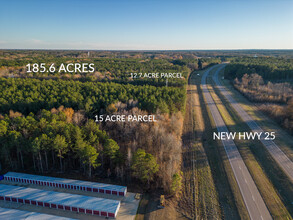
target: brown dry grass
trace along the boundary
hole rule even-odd
[[[205,150],[204,149],[202,141],[203,134],[205,131],[205,123],[203,115],[200,97],[200,93],[198,90],[200,76],[197,76],[197,73],[203,74],[203,71],[195,72],[190,79],[189,84],[187,87],[187,99],[182,140],[183,140],[184,182],[184,189],[182,197],[180,201],[180,211],[186,216],[190,218],[209,219],[222,219],[222,212],[220,206],[218,194],[214,181],[212,173]]]

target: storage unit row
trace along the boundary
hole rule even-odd
[[[13,172],[9,172],[4,175],[4,179],[8,181],[17,182],[27,183],[32,184],[36,184],[46,186],[61,188],[71,189],[76,190],[80,190],[93,192],[110,194],[114,195],[125,196],[127,191],[127,187],[123,186],[113,185],[109,184],[99,183],[69,179],[51,177],[35,175],[20,173]]]
[[[19,210],[15,209],[11,209],[3,208],[0,207],[0,219],[7,220],[11,220],[15,219],[19,220],[23,219],[28,220],[34,220],[38,219],[45,220],[74,220],[70,218],[69,218],[51,215],[33,212]]]
[[[0,199],[9,202],[14,202],[33,205],[46,207],[50,208],[59,209],[70,211],[83,213],[107,217],[111,217],[116,218],[117,214],[120,207],[120,201],[101,198],[92,197],[73,194],[42,190],[30,188],[0,184]]]

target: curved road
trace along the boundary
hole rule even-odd
[[[283,170],[292,182],[293,182],[293,163],[280,148],[276,145],[274,141],[270,140],[265,140],[266,136],[263,131],[260,127],[248,114],[240,105],[231,95],[227,89],[223,86],[219,80],[219,71],[216,71],[214,75],[213,74],[213,79],[221,93],[228,101],[236,111],[243,121],[244,122],[249,126],[252,132],[258,132],[258,133],[262,132],[262,134],[260,140],[262,143],[266,148],[274,159]],[[222,66],[218,69],[221,69],[225,67],[225,64],[219,64]]]
[[[232,139],[228,140],[222,140],[222,143],[225,149],[227,155],[234,174],[236,180],[240,190],[247,209],[251,219],[256,220],[268,220],[272,218],[258,190],[238,150],[233,140]],[[217,128],[218,132],[229,132],[219,111],[207,87],[206,83],[206,79],[210,71],[218,66],[214,66],[206,70],[202,77],[201,86],[202,84],[202,91],[207,105],[211,113]],[[217,69],[218,73],[224,66],[223,67]]]

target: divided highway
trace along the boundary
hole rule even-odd
[[[232,139],[228,140],[222,140],[222,143],[225,149],[227,155],[234,174],[236,180],[241,192],[242,196],[251,219],[256,220],[267,220],[272,218],[258,190],[244,162],[233,140]],[[218,66],[214,66],[206,70],[202,78],[201,84],[202,86],[202,91],[207,105],[211,113],[217,128],[218,132],[229,132],[219,111],[208,89],[206,82],[207,77],[210,71]],[[223,67],[217,69],[218,73],[224,66]]]
[[[213,79],[221,93],[228,101],[236,111],[237,113],[241,118],[250,128],[253,132],[258,132],[258,133],[262,132],[261,139],[260,139],[262,143],[267,149],[271,155],[278,164],[284,171],[289,178],[290,178],[291,182],[293,182],[293,163],[280,148],[276,145],[274,141],[270,140],[265,140],[265,136],[264,132],[260,127],[248,114],[232,96],[227,89],[223,86],[219,80],[219,70],[213,75]],[[219,64],[222,66],[218,68],[221,69],[225,67],[225,64]]]

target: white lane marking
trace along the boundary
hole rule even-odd
[[[217,108],[215,107],[215,103],[212,103],[212,98],[209,91],[208,90],[206,84],[206,80],[208,73],[209,75],[210,70],[209,70],[205,72],[202,78],[203,89],[204,87],[205,89],[203,93],[205,97],[206,95],[208,96],[204,98],[207,100],[211,100],[211,103],[207,103],[211,113],[215,122],[216,124],[222,121],[220,119],[222,119],[218,111],[219,116],[219,121],[214,119],[218,119],[213,116],[215,116],[214,112],[215,110],[217,114]],[[249,205],[247,199],[245,197],[246,193],[243,192],[238,179],[237,176],[238,175],[235,171],[230,157],[230,153],[227,152],[226,142],[224,141],[222,141],[222,143],[224,147],[230,163],[236,180],[240,190],[245,204],[248,212],[252,220],[254,215],[254,214],[251,213],[251,205]],[[243,162],[243,160],[241,156],[238,151],[236,146],[233,147],[236,147],[232,150],[238,153],[235,157],[237,158],[241,157],[240,158]],[[242,173],[242,177],[244,175],[242,169],[240,165],[239,167]],[[261,211],[263,210],[259,210],[258,203],[257,205],[256,203],[257,208],[261,214]],[[246,167],[244,163],[244,171],[246,171]],[[251,196],[251,191],[249,187],[248,188]],[[248,177],[252,178],[249,174],[248,172]],[[259,200],[263,202],[262,198]],[[235,169],[237,165],[235,163]],[[252,184],[256,185],[255,184],[254,181]],[[220,125],[217,125],[217,129],[218,127]],[[223,122],[224,126],[226,125]],[[257,188],[257,192],[259,193],[258,190]]]

